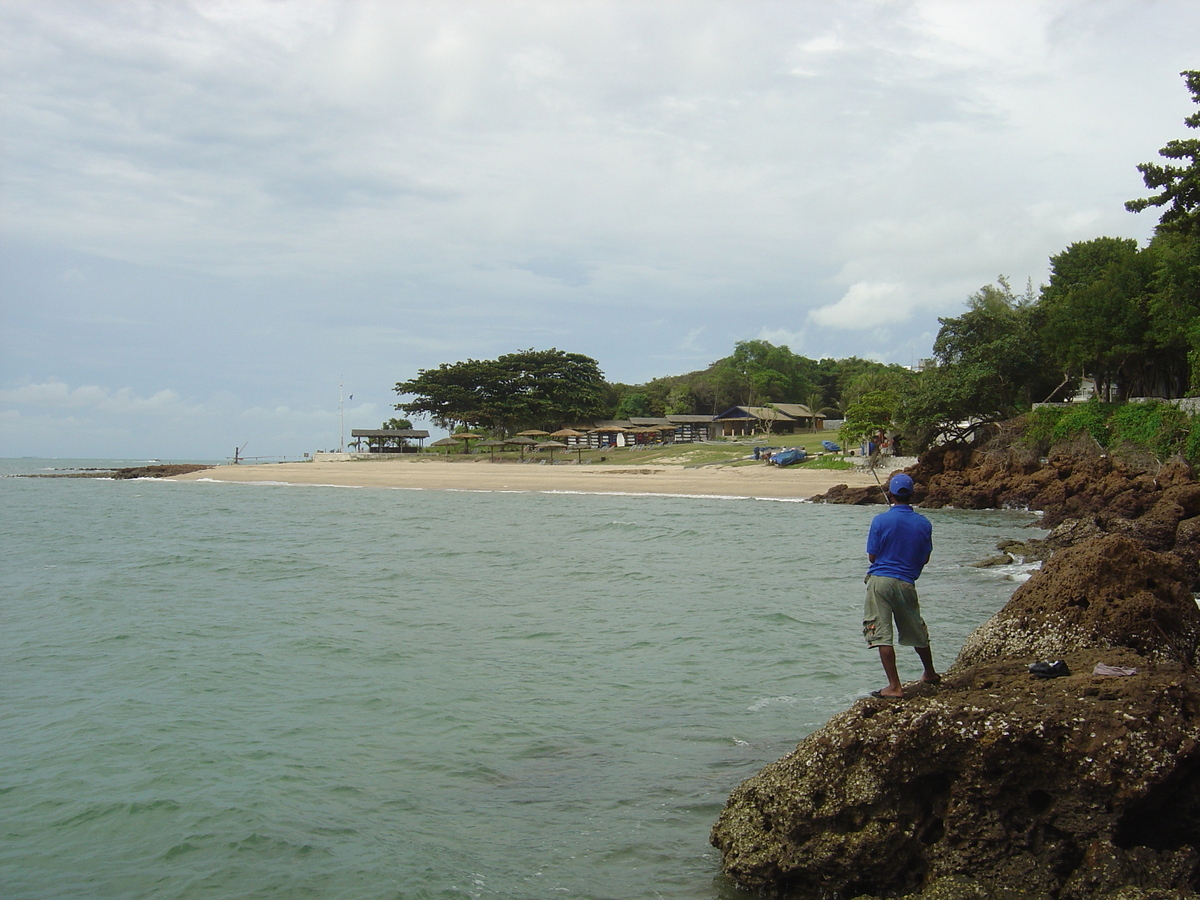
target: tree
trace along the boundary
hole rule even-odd
[[[1092,375],[1106,398],[1115,391],[1123,396],[1145,379],[1144,372],[1148,347],[1150,258],[1139,251],[1136,240],[1102,237],[1075,243],[1051,258],[1051,281],[1041,291],[1040,314],[1043,320],[1042,341],[1048,354],[1066,374]]]
[[[392,417],[381,424],[381,430],[409,430],[413,428],[413,424],[410,420],[402,418],[398,418]]]
[[[967,299],[968,310],[959,317],[939,319],[941,326],[934,344],[935,367],[920,373],[909,385],[900,389],[897,415],[911,443],[921,450],[940,437],[967,441],[980,426],[1006,419],[1042,396],[1056,380],[1056,372],[1044,354],[1037,336],[1038,313],[1031,286],[1022,296],[1015,295],[1002,275],[995,285],[986,285]]]
[[[1160,192],[1150,197],[1128,201],[1125,205],[1128,210],[1139,213],[1152,206],[1163,209],[1155,234],[1147,253],[1153,260],[1153,288],[1148,305],[1148,371],[1142,378],[1148,388],[1143,393],[1170,397],[1183,394],[1200,395],[1200,139],[1171,140],[1159,152],[1163,158],[1185,164],[1144,163],[1138,166],[1146,187]],[[1185,70],[1181,74],[1194,103],[1200,104],[1200,70]],[[1200,128],[1200,110],[1183,120],[1188,128]]]
[[[1158,230],[1173,230],[1186,235],[1196,232],[1200,225],[1200,139],[1171,140],[1159,152],[1162,157],[1171,160],[1190,160],[1186,166],[1148,162],[1138,165],[1146,187],[1152,190],[1161,189],[1160,193],[1150,197],[1127,201],[1124,207],[1133,212],[1140,212],[1151,206],[1166,207],[1160,217]],[[1185,70],[1181,74],[1195,103],[1200,104],[1200,70]],[[1200,110],[1184,120],[1188,128],[1200,128]]]
[[[898,400],[896,392],[884,390],[866,393],[859,399],[847,407],[845,422],[837,432],[843,447],[847,448],[873,440],[878,433],[888,431],[892,424]]]
[[[874,363],[867,367],[853,366],[843,380],[845,385],[841,394],[843,405],[847,408],[862,399],[866,394],[884,391],[898,392],[911,383],[913,375],[910,371],[900,366],[888,366],[878,363]]]
[[[576,421],[603,415],[607,409],[607,386],[596,361],[588,357],[556,350],[536,351],[531,349],[502,356],[495,360],[474,360],[442,365],[432,370],[420,370],[415,378],[395,384],[395,392],[416,398],[408,402],[396,404],[396,409],[412,415],[426,414],[437,426],[452,430],[458,425],[484,428],[502,434],[511,433],[521,428]]]
[[[1151,291],[1149,302],[1149,335],[1154,348],[1153,357],[1159,377],[1156,390],[1146,391],[1149,396],[1171,397],[1200,395],[1200,231],[1185,235],[1170,231],[1157,233],[1146,251],[1152,262]]]
[[[761,406],[770,401],[794,401],[810,392],[816,385],[817,364],[811,360],[795,354],[786,346],[776,346],[764,340],[737,341],[733,354],[709,367],[722,374],[724,382],[735,387],[736,395],[728,405]]]
[[[651,417],[650,402],[645,393],[638,392],[624,396],[617,406],[613,414],[614,419],[627,419],[633,417]]]

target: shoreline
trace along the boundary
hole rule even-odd
[[[741,466],[714,465],[692,468],[663,465],[614,464],[566,465],[495,463],[488,460],[454,461],[425,458],[374,461],[303,462],[254,465],[226,465],[171,477],[166,480],[235,483],[457,491],[586,493],[805,500],[824,493],[834,486],[876,487],[875,476],[866,471],[809,470],[781,468],[769,465]],[[881,481],[891,474],[891,469],[882,468],[877,472]]]

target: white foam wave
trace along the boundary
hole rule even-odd
[[[788,705],[798,702],[796,698],[789,696],[772,697],[759,699],[748,707],[749,711],[756,712],[773,705]]]

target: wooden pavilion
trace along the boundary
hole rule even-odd
[[[430,436],[427,430],[403,429],[353,429],[350,435],[358,442],[366,440],[369,453],[415,453],[422,449],[424,440]],[[418,443],[414,446],[409,442],[414,440]]]

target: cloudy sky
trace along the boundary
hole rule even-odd
[[[702,368],[731,351],[736,340],[763,338],[813,358],[857,355],[906,364],[929,354],[939,316],[958,315],[969,293],[1005,273],[1017,287],[1046,280],[1047,258],[1075,241],[1106,235],[1148,239],[1157,217],[1124,212],[1122,201],[1146,194],[1135,166],[1187,131],[1181,120],[1194,111],[1179,71],[1200,66],[1200,4],[1190,0],[911,0],[434,2],[334,0],[0,0],[0,455],[223,458],[245,444],[245,455],[290,456],[338,446],[343,429],[374,427],[393,414],[394,384],[439,363],[554,347],[595,357],[610,380],[631,383]]]

